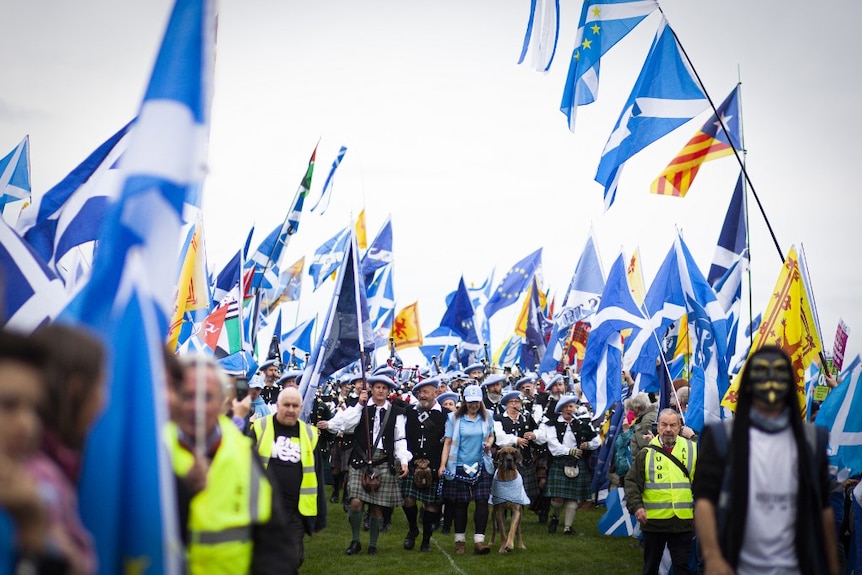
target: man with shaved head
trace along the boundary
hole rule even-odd
[[[318,431],[314,426],[299,420],[302,404],[302,397],[296,387],[286,387],[278,394],[275,413],[253,421],[249,432],[256,445],[256,449],[282,502],[289,534],[290,561],[298,570],[304,560],[303,533],[311,535],[325,526],[326,511],[320,452],[316,449],[318,441]]]

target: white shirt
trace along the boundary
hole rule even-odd
[[[362,410],[361,405],[357,404],[337,413],[334,417],[327,422],[329,430],[336,433],[340,432],[353,433],[361,420]],[[402,463],[406,463],[412,460],[412,455],[407,446],[406,435],[405,431],[406,427],[406,418],[402,413],[395,417],[394,442],[395,457]],[[376,439],[378,429],[374,429],[375,422],[371,422],[373,431],[372,444]],[[393,407],[387,402],[382,407],[389,409]],[[373,400],[369,399],[367,405],[369,406],[374,405]]]

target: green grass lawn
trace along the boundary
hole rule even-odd
[[[467,530],[467,554],[455,556],[453,534],[444,535],[437,531],[432,538],[432,552],[419,552],[420,536],[413,551],[404,551],[402,544],[407,531],[406,520],[400,507],[393,512],[393,526],[379,536],[377,556],[367,556],[368,532],[364,530],[361,535],[362,553],[348,557],[344,552],[351,539],[349,524],[341,505],[328,504],[328,524],[326,529],[305,541],[306,560],[301,570],[304,575],[336,573],[387,575],[477,575],[491,573],[502,575],[536,575],[550,573],[565,575],[569,573],[607,575],[640,573],[642,566],[642,552],[634,538],[611,537],[600,534],[596,525],[605,509],[578,510],[574,525],[576,536],[562,536],[562,524],[555,535],[548,534],[546,525],[539,525],[535,513],[525,512],[522,528],[526,550],[502,555],[498,553],[499,537],[490,555],[478,556],[472,555],[472,508]],[[485,537],[490,538],[490,522]]]

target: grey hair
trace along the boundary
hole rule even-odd
[[[672,415],[677,418],[677,420],[681,428],[684,424],[682,416],[679,412],[672,408],[664,408],[658,413],[657,421],[659,421],[662,416],[667,415]]]
[[[647,410],[651,403],[648,394],[641,392],[630,398],[630,406],[632,410],[636,415],[643,413]]]
[[[179,355],[177,358],[184,371],[191,369],[195,370],[203,368],[211,369],[218,383],[223,398],[227,397],[234,389],[234,384],[230,377],[218,363],[212,357],[201,355],[189,354]]]

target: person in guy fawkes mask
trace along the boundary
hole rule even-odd
[[[826,452],[828,430],[803,422],[797,397],[794,364],[785,351],[777,346],[763,346],[748,359],[742,374],[735,418],[707,426],[699,442],[700,452],[693,484],[697,535],[701,546],[707,574],[837,574],[839,570],[833,515],[829,502],[830,490]]]

